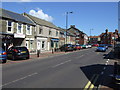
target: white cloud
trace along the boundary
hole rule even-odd
[[[29,14],[36,17],[43,19],[47,21],[53,22],[51,21],[53,21],[53,17],[48,15],[49,14],[45,14],[42,9],[37,8],[37,11],[33,10],[33,9],[29,11]]]

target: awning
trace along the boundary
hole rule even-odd
[[[51,39],[51,41],[59,41],[59,39]]]

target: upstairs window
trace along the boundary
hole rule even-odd
[[[14,22],[8,21],[7,24],[7,30],[8,32],[12,32],[12,23]]]
[[[18,27],[17,32],[18,33],[22,34],[23,32],[23,25],[20,23],[18,23]]]
[[[49,35],[52,35],[52,31],[50,29],[49,31]]]
[[[32,35],[32,26],[28,25],[26,27],[26,34],[28,35]]]
[[[39,28],[39,34],[43,34],[43,29],[41,28]]]

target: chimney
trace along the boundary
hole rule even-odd
[[[75,28],[75,25],[71,25],[71,29],[72,27]]]
[[[108,33],[108,29],[106,29],[106,35]]]
[[[115,31],[116,35],[118,32],[118,30],[116,28]]]

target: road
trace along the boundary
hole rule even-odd
[[[105,69],[107,70],[108,68],[112,70],[112,66],[107,64],[108,63],[108,59],[103,59],[104,55],[108,53],[110,50],[110,49],[106,52],[95,52],[95,48],[89,48],[91,49],[86,49],[70,53],[65,53],[67,54],[52,57],[41,59],[34,60],[23,62],[18,63],[8,64],[3,65],[2,69],[3,73],[2,72],[3,77],[2,86],[0,86],[0,87],[7,88],[84,88],[84,90],[86,90],[86,88],[97,88],[102,82],[103,76],[105,76],[104,73],[106,73]]]

